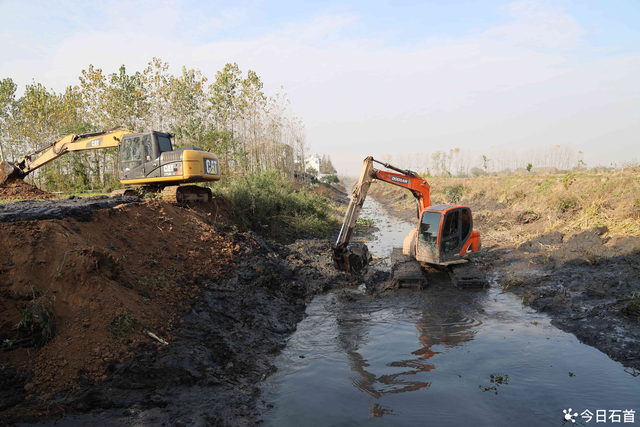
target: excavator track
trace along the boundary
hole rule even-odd
[[[449,275],[453,284],[458,287],[485,287],[487,284],[486,275],[472,262],[468,262],[464,264],[451,265],[447,267]]]
[[[164,188],[162,192],[162,199],[170,203],[177,204],[184,204],[198,202],[207,202],[212,200],[212,193],[209,188],[192,185],[187,185],[183,186],[169,186]]]
[[[416,259],[404,254],[402,248],[393,248],[393,250],[390,258],[392,267],[393,278],[397,283],[399,287],[423,288],[427,286],[427,281],[423,273],[419,263]]]
[[[399,287],[424,288],[427,284],[427,278],[421,269],[420,262],[409,256],[404,254],[402,248],[394,248],[390,256],[393,277]],[[455,262],[440,266],[440,268],[445,268],[450,277],[452,284],[458,287],[484,287],[488,284],[485,275],[473,262],[462,260]]]

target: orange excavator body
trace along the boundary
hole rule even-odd
[[[480,232],[474,229],[470,207],[459,205],[439,205],[431,206],[429,185],[426,180],[413,171],[405,170],[378,161],[370,157],[366,157],[359,181],[354,186],[350,203],[346,213],[343,225],[334,248],[334,258],[338,267],[342,269],[341,260],[348,244],[358,216],[372,182],[377,179],[409,190],[416,197],[418,225],[408,234],[403,243],[403,253],[421,262],[434,265],[448,265],[466,262],[462,256],[479,251],[481,247]],[[379,163],[395,172],[377,170],[373,166],[373,162]]]

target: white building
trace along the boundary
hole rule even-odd
[[[322,163],[321,158],[317,155],[313,155],[308,157],[305,159],[305,171],[309,169],[310,168],[312,168],[317,171],[319,175],[323,174],[322,167]]]

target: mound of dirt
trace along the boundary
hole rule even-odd
[[[166,341],[172,341],[179,310],[186,310],[198,289],[192,279],[204,274],[213,277],[224,275],[233,265],[233,260],[240,249],[238,244],[219,235],[212,224],[214,212],[219,210],[214,201],[199,209],[189,211],[161,202],[151,201],[144,204],[126,205],[98,211],[92,222],[79,222],[73,219],[9,223],[0,223],[0,244],[4,249],[0,256],[0,343],[5,343],[0,354],[0,364],[16,367],[25,378],[27,394],[45,394],[65,389],[78,389],[80,379],[91,382],[101,380],[111,360],[123,360],[133,354],[127,349],[140,343],[155,343],[161,348],[160,341],[150,337],[148,331]],[[47,313],[51,320],[44,327],[34,321],[40,313]],[[33,348],[42,344],[43,339],[47,342],[45,347]]]
[[[56,199],[56,196],[48,192],[41,190],[36,187],[31,185],[20,179],[10,179],[0,186],[0,200],[29,200]]]
[[[275,370],[271,362],[304,315],[305,305],[311,295],[339,286],[358,285],[357,277],[333,269],[329,242],[317,240],[303,240],[287,246],[266,242],[253,233],[240,233],[225,221],[232,216],[228,200],[216,197],[212,202],[184,209],[154,199],[95,211],[93,221],[83,222],[71,219],[0,223],[0,243],[6,249],[0,253],[0,343],[11,342],[0,351],[0,419],[4,422],[36,422],[69,414],[87,418],[87,425],[131,425],[154,419],[153,424],[254,425],[257,419],[258,383]],[[103,411],[98,416],[87,412]]]

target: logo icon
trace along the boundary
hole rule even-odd
[[[566,421],[570,421],[575,424],[578,413],[576,412],[572,414],[572,412],[571,414],[572,408],[567,409],[569,410],[564,409],[563,412],[565,414],[564,416],[564,420]]]

